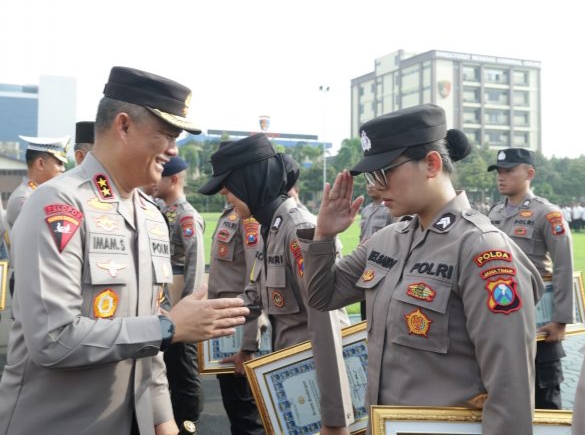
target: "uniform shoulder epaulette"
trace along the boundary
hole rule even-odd
[[[295,206],[289,209],[288,213],[292,220],[296,228],[306,228],[314,226],[316,222],[316,220],[314,216],[308,212]]]
[[[540,203],[544,205],[550,206],[556,208],[560,208],[545,198],[537,196],[534,196],[532,199],[535,201]]]
[[[484,233],[496,231],[498,230],[492,225],[490,220],[488,217],[474,209],[466,209],[461,214],[464,219],[472,223]]]

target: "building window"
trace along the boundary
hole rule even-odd
[[[480,142],[480,130],[478,129],[464,129],[464,132],[471,143],[479,144]]]
[[[464,65],[463,68],[463,79],[464,81],[473,82],[479,82],[480,80],[480,67],[478,66]]]
[[[514,85],[523,86],[528,86],[529,84],[529,75],[528,71],[515,70],[513,73],[513,81]]]
[[[480,89],[478,88],[464,87],[463,94],[463,101],[467,103],[480,103]]]
[[[513,96],[513,102],[514,106],[518,106],[525,107],[529,106],[529,93],[525,91],[514,91]]]
[[[485,68],[485,82],[489,83],[498,84],[509,84],[509,71],[505,69],[497,68],[493,68],[487,67],[489,68]]]
[[[485,112],[485,124],[502,125],[509,125],[509,114],[507,111],[499,110],[493,110],[487,109]]]
[[[525,147],[529,145],[529,136],[527,132],[515,132],[514,135],[514,146],[525,146]]]
[[[509,131],[493,130],[485,130],[485,142],[492,146],[509,146]]]
[[[508,90],[504,89],[491,89],[487,88],[489,89],[485,89],[485,100],[486,104],[508,105],[509,103]]]
[[[465,108],[463,114],[463,122],[467,124],[479,124],[480,122],[480,110],[478,109],[469,108]]]
[[[515,111],[513,117],[514,122],[512,123],[516,126],[528,126],[530,125],[529,118],[529,113],[527,112],[523,112]]]
[[[363,86],[359,86],[359,97],[363,97],[364,95],[364,90]]]

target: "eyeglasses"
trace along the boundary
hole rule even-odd
[[[387,173],[396,168],[404,164],[413,160],[413,158],[409,158],[398,163],[393,164],[381,169],[376,170],[371,172],[364,172],[364,175],[369,185],[373,186],[377,183],[385,188],[388,187],[387,177]]]

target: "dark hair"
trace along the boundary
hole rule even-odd
[[[93,143],[83,142],[81,143],[76,143],[74,146],[74,151],[76,151],[80,150],[86,153],[92,150],[93,146]]]
[[[137,122],[140,123],[147,121],[150,113],[145,107],[107,97],[103,97],[100,101],[98,107],[95,124],[95,132],[103,132],[111,125],[117,115],[122,112],[126,113]]]
[[[28,167],[31,167],[34,162],[35,161],[39,158],[45,159],[49,157],[54,157],[51,153],[43,151],[40,151],[27,149],[25,155],[25,159]]]
[[[415,160],[422,160],[431,151],[435,151],[439,153],[443,162],[444,169],[448,174],[452,174],[455,169],[453,163],[466,157],[472,151],[466,135],[462,131],[455,129],[448,130],[446,138],[424,144],[417,146],[408,147],[402,154],[406,157]]]

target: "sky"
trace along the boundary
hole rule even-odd
[[[541,61],[543,154],[548,157],[577,157],[582,154],[582,140],[577,128],[583,124],[581,105],[585,103],[583,42],[585,30],[577,2],[538,2],[523,0],[478,2],[459,0],[430,1],[426,0],[397,1],[387,0],[334,1],[318,0],[171,0],[167,1],[105,0],[3,0],[0,4],[0,83],[38,84],[40,74],[75,77],[77,82],[77,120],[92,120],[112,66],[129,66],[164,76],[188,86],[193,92],[189,117],[204,129],[259,131],[259,116],[266,115],[271,117],[270,132],[312,134],[333,143],[335,151],[343,139],[350,136],[350,79],[373,71],[375,59],[400,49],[420,53],[433,49]],[[319,86],[329,86],[329,92],[320,91]]]

